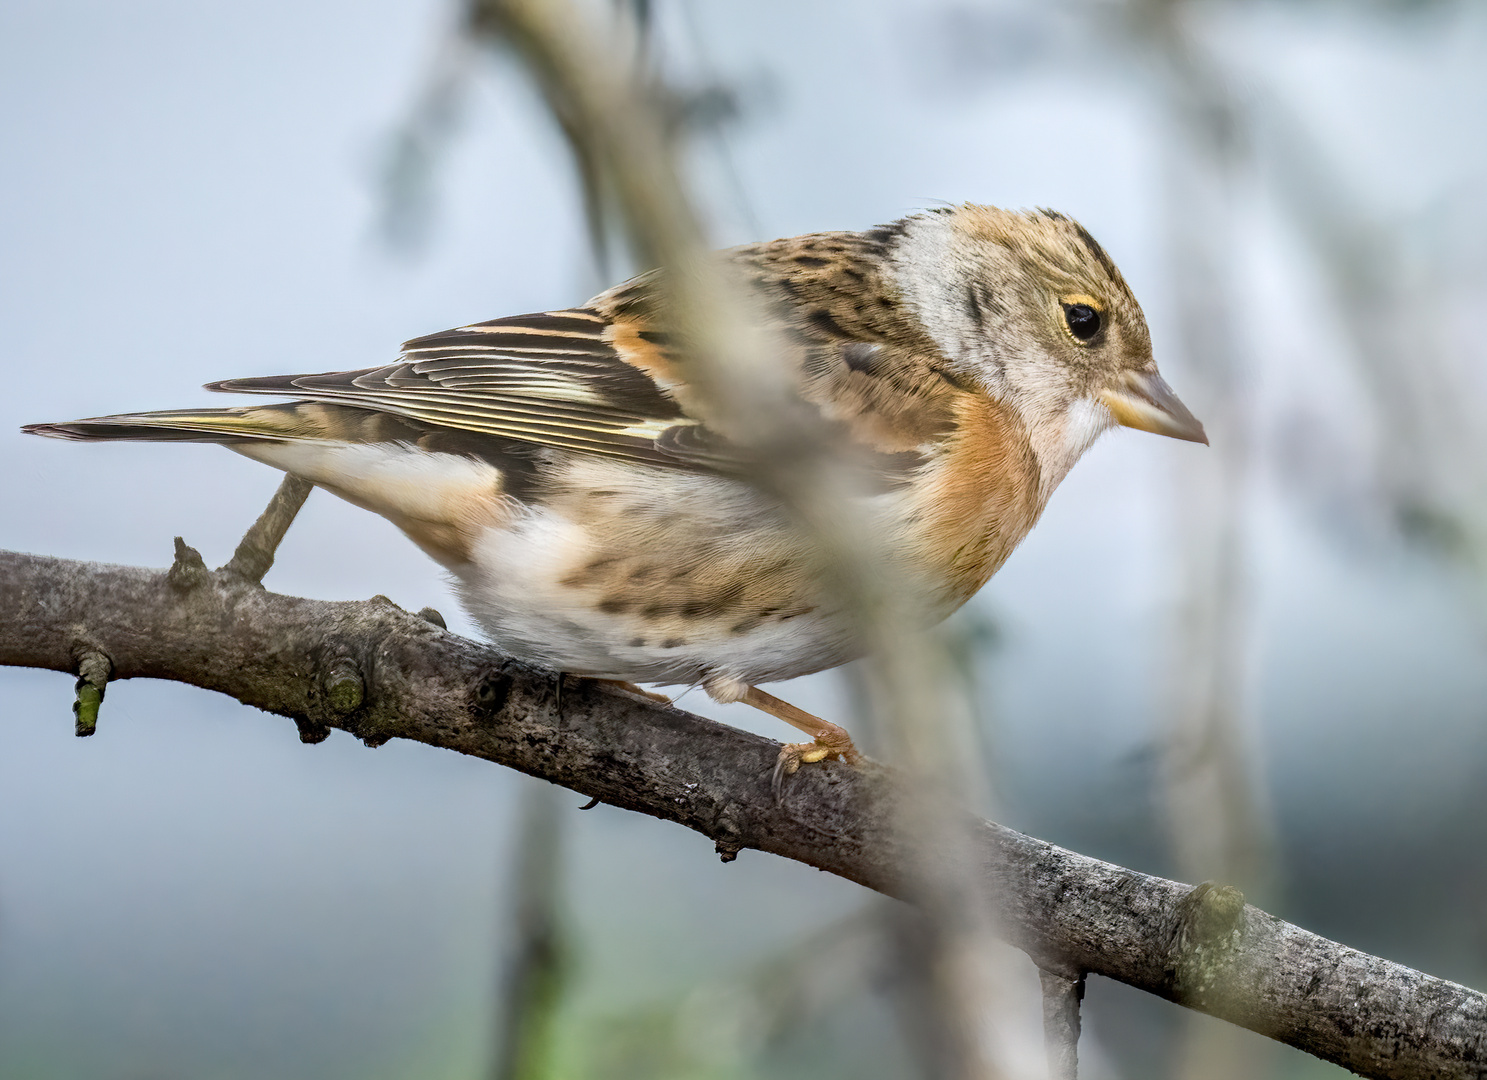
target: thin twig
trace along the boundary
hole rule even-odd
[[[536,1080],[549,1074],[554,1020],[561,1002],[567,964],[559,908],[561,869],[561,819],[556,790],[546,784],[532,784],[525,790],[516,855],[511,872],[513,909],[507,941],[510,952],[501,980],[497,1021],[500,1033],[490,1073],[492,1080]]]
[[[1081,1030],[1080,1006],[1085,990],[1085,977],[1081,974],[1073,976],[1040,968],[1039,973],[1042,992],[1043,1020],[1050,1080],[1078,1080],[1078,1042]]]
[[[938,675],[943,660],[933,640],[907,629],[913,591],[881,546],[882,530],[871,527],[852,500],[862,483],[849,454],[832,440],[825,418],[800,398],[789,343],[765,330],[770,320],[750,317],[755,298],[705,248],[700,218],[679,175],[672,136],[660,104],[666,93],[652,73],[626,60],[625,48],[602,40],[571,0],[475,0],[470,9],[472,32],[511,44],[527,65],[574,148],[592,200],[612,194],[639,259],[664,271],[658,280],[667,327],[686,346],[676,357],[709,425],[736,445],[747,462],[746,478],[793,516],[823,573],[825,590],[850,620],[879,672],[875,714],[916,774],[960,790],[969,760],[955,754],[951,726],[969,712],[952,701]],[[937,1015],[942,1017],[946,1075],[962,1080],[994,1080],[1012,1074],[1008,1044],[1021,1042],[1016,1024],[987,1022],[1000,1008],[1002,978],[991,945],[990,908],[966,902],[975,889],[963,871],[966,859],[927,860],[917,870],[919,899],[931,917],[928,948],[914,959],[927,967]],[[899,827],[926,842],[911,849],[955,842],[956,830],[945,828],[932,804],[911,804]]]
[[[291,524],[313,488],[312,482],[287,473],[265,510],[247,532],[227,564],[222,567],[222,571],[241,580],[259,584],[273,564],[276,551]]]

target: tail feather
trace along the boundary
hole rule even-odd
[[[271,441],[356,438],[368,413],[363,410],[346,410],[300,402],[277,405],[214,409],[175,410],[113,415],[64,422],[25,425],[21,430],[25,433],[77,441],[119,440],[170,442],[175,441],[230,444],[245,441]]]

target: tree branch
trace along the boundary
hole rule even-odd
[[[279,545],[314,486],[311,482],[293,474],[286,474],[267,507],[247,532],[227,564],[222,567],[222,571],[241,578],[248,583],[260,583],[272,565]]]
[[[916,899],[909,868],[925,855],[904,850],[904,831],[894,826],[904,804],[932,796],[911,790],[893,770],[871,763],[855,768],[833,763],[801,771],[781,805],[771,796],[769,780],[778,743],[584,680],[569,680],[558,714],[554,674],[522,664],[483,644],[456,636],[380,597],[364,602],[329,602],[277,595],[225,572],[208,573],[183,543],[172,571],[155,571],[0,552],[0,663],[77,673],[83,656],[106,656],[112,680],[147,676],[189,683],[294,719],[308,742],[338,727],[373,745],[402,737],[490,760],[620,807],[684,825],[712,839],[726,861],[747,847],[794,859],[907,901]],[[1097,973],[1245,1027],[1370,1077],[1418,1080],[1487,1076],[1487,996],[1327,940],[1244,904],[1236,890],[1205,885],[1192,888],[1080,855],[957,812],[964,834],[929,845],[944,853],[963,852],[969,835],[977,856],[976,875],[1008,938],[1048,971]]]

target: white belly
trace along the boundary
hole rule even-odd
[[[731,536],[721,535],[711,522],[671,521],[672,538],[636,544],[649,530],[642,510],[638,529],[614,528],[613,517],[580,523],[549,506],[530,507],[501,528],[488,528],[477,543],[473,562],[455,570],[464,604],[497,645],[519,658],[574,674],[642,682],[693,684],[719,674],[751,683],[791,678],[847,662],[861,652],[841,616],[822,607],[817,589],[802,596],[800,568],[782,568],[779,537],[739,519]],[[664,581],[700,545],[711,545],[714,564]],[[752,573],[748,588],[727,578]],[[761,556],[751,568],[747,556],[752,545]],[[709,486],[728,482],[682,475]],[[732,597],[729,603],[717,603],[718,588]]]

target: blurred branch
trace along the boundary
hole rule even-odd
[[[552,787],[532,786],[525,791],[513,875],[513,909],[508,940],[511,953],[504,967],[498,1002],[499,1039],[492,1062],[490,1080],[539,1080],[553,1074],[553,1021],[559,1008],[568,964],[560,920],[561,810]]]
[[[1043,1014],[1051,1080],[1077,1080],[1077,1047],[1081,1029],[1080,1004],[1085,992],[1085,979],[1082,974],[1072,978],[1060,973],[1040,969],[1040,980],[1043,997]]]
[[[76,673],[80,655],[91,649],[111,658],[111,682],[138,677],[164,678],[222,692],[250,705],[294,719],[309,742],[335,727],[376,746],[396,736],[490,760],[621,807],[687,826],[712,839],[726,857],[748,847],[800,861],[901,899],[916,901],[916,869],[929,861],[975,853],[969,873],[1008,939],[1049,970],[1101,974],[1271,1037],[1367,1076],[1395,1080],[1480,1077],[1487,1062],[1487,996],[1321,938],[1247,905],[1233,889],[1184,886],[1080,855],[949,808],[937,817],[959,835],[918,837],[920,851],[896,824],[905,808],[937,798],[879,765],[812,767],[795,777],[784,805],[776,804],[768,786],[779,744],[611,688],[571,679],[557,715],[555,674],[518,663],[491,647],[456,636],[386,600],[328,602],[278,595],[220,571],[189,575],[0,552],[0,664]],[[366,689],[355,703],[323,690],[328,673],[355,669]]]
[[[613,199],[640,264],[659,268],[665,328],[684,346],[678,353],[687,385],[708,425],[745,453],[747,480],[790,512],[816,556],[832,599],[851,619],[879,678],[873,713],[896,738],[901,758],[916,776],[958,793],[976,788],[972,759],[959,752],[953,729],[968,724],[970,710],[945,691],[944,658],[933,641],[912,629],[910,587],[882,549],[882,535],[852,498],[862,490],[862,477],[818,410],[799,394],[798,354],[751,290],[729,275],[705,244],[701,217],[682,179],[677,142],[676,96],[649,67],[637,37],[645,23],[600,25],[571,0],[473,0],[467,10],[471,37],[511,47],[527,67],[572,145],[590,203]],[[938,1075],[957,1080],[997,1080],[1018,1073],[1019,1032],[1004,1020],[1007,981],[990,946],[994,908],[974,902],[976,884],[966,870],[973,852],[929,859],[899,868],[912,875],[931,930],[925,949],[909,959],[925,967],[937,1021]],[[911,801],[900,806],[905,855],[964,840],[940,818],[940,803]]]

